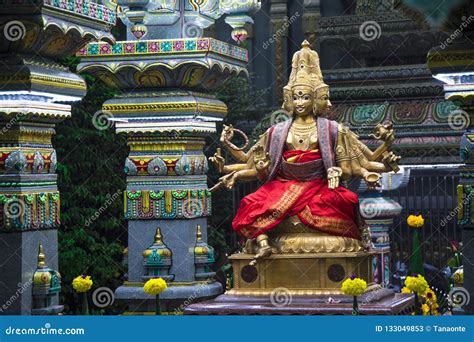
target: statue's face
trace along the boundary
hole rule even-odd
[[[310,87],[302,86],[298,86],[293,89],[293,94],[294,114],[298,116],[306,116],[312,113],[313,95],[312,89]]]
[[[320,90],[316,92],[315,100],[316,108],[316,112],[319,114],[325,114],[332,106],[332,105],[329,99],[329,87],[325,87],[320,89]]]
[[[283,109],[291,115],[293,113],[294,109],[294,105],[293,101],[291,88],[285,88],[287,87],[283,88],[283,100],[282,109]]]

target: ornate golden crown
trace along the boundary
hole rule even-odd
[[[286,89],[290,89],[299,86],[309,86],[313,91],[320,88],[327,87],[324,83],[319,61],[319,57],[317,52],[311,49],[310,43],[306,40],[301,44],[302,48],[294,54],[292,61],[292,69]]]

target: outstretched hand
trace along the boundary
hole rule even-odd
[[[220,143],[223,144],[227,144],[228,141],[232,140],[232,139],[234,136],[234,129],[232,125],[226,126],[228,125],[223,125],[223,130],[220,137]]]
[[[225,163],[225,159],[224,158],[221,154],[221,149],[219,148],[217,148],[217,150],[213,157],[209,157],[209,160],[215,165],[218,170],[219,173],[223,173]]]
[[[385,166],[390,170],[395,171],[393,172],[398,172],[399,169],[398,164],[398,163],[401,158],[401,156],[399,156],[395,155],[392,151],[388,152],[385,152],[383,155],[382,161]]]
[[[236,171],[234,171],[220,178],[219,179],[219,183],[221,183],[223,187],[224,187],[228,190],[232,190],[232,189],[235,185],[237,179],[236,178]]]
[[[253,158],[256,170],[261,175],[265,173],[271,162],[269,153],[265,151],[262,145],[258,144],[259,145],[256,145],[253,151]]]
[[[378,124],[374,129],[373,133],[368,136],[376,139],[381,140],[389,144],[391,144],[395,139],[394,131],[392,123],[384,125],[380,124]]]

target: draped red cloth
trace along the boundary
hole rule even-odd
[[[299,150],[288,150],[290,151],[285,151],[283,154],[284,159],[291,162],[296,163],[302,163],[311,161],[319,159],[321,159],[321,152],[318,150],[305,150],[307,151]]]
[[[289,216],[297,215],[304,224],[313,229],[329,234],[357,239],[361,239],[356,220],[356,215],[358,208],[358,196],[351,191],[341,186],[331,191],[328,187],[326,178],[320,178],[305,182],[278,178],[266,183],[253,193],[243,198],[232,224],[234,230],[246,238],[254,238],[276,226]],[[321,159],[321,153],[317,150],[307,151],[293,150],[285,151],[283,157],[287,160],[296,160],[300,163]]]

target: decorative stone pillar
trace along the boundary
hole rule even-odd
[[[128,222],[128,281],[116,291],[116,298],[125,300],[131,312],[154,311],[154,299],[143,292],[143,251],[152,243],[157,227],[161,232],[161,236],[172,256],[170,272],[174,277],[168,288],[160,297],[163,301],[163,311],[180,313],[184,303],[207,298],[222,293],[222,286],[211,278],[212,274],[203,278],[205,268],[202,259],[205,255],[196,255],[196,250],[202,252],[207,238],[207,218],[211,213],[211,194],[208,190],[207,181],[208,162],[203,152],[206,137],[216,133],[216,121],[222,120],[228,111],[226,105],[211,94],[230,78],[246,73],[247,51],[210,38],[190,38],[186,39],[133,41],[118,42],[112,46],[106,43],[90,44],[78,53],[82,60],[77,70],[95,75],[109,85],[122,90],[120,95],[103,104],[103,116],[115,122],[116,132],[127,136],[130,153],[125,162],[125,172],[127,176],[127,188],[124,194],[124,214]],[[200,225],[200,234],[195,233]]]
[[[72,114],[70,102],[80,101],[87,91],[85,81],[54,61],[73,54],[89,41],[103,39],[112,42],[113,38],[108,32],[116,20],[115,12],[104,6],[82,0],[2,0],[0,8],[0,32],[4,35],[0,40],[0,126],[0,272],[3,276],[0,283],[0,314],[31,314],[33,305],[32,290],[33,273],[37,266],[37,250],[39,243],[44,246],[48,265],[54,269],[58,268],[57,229],[60,223],[60,202],[55,173],[58,158],[51,142],[55,125]],[[57,304],[57,296],[50,302],[54,308]]]
[[[398,173],[383,173],[381,180],[381,188],[376,190],[368,190],[364,181],[359,187],[360,197],[360,205],[361,213],[369,226],[372,238],[373,248],[375,252],[372,259],[372,263],[373,281],[386,287],[391,283],[390,256],[390,229],[393,229],[393,225],[394,219],[400,215],[402,208],[399,203],[383,195],[386,192],[402,188],[408,184],[410,173],[410,169],[401,167]]]

